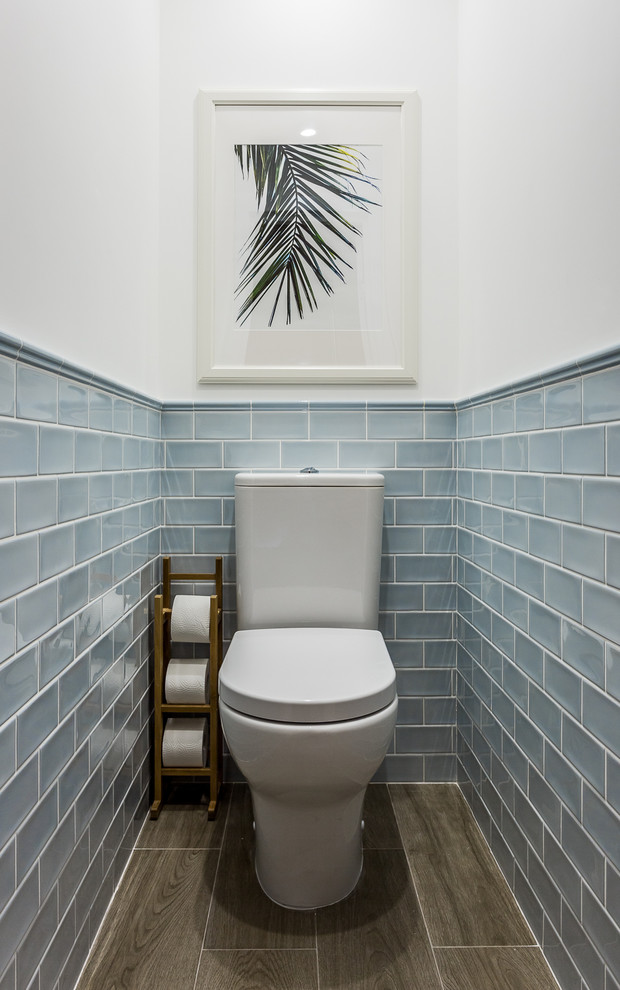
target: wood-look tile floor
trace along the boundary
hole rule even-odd
[[[247,787],[236,783],[225,790],[217,821],[208,822],[205,805],[191,788],[177,787],[157,822],[147,822],[76,990],[331,990],[557,990],[556,983],[476,825],[467,804],[456,785],[370,785],[365,803],[364,866],[362,878],[352,896],[336,905],[312,912],[288,911],[273,904],[262,892],[254,875],[251,801]]]

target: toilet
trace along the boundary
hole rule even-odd
[[[255,823],[255,868],[260,886],[273,901],[292,909],[309,910],[335,903],[353,892],[362,872],[362,809],[366,787],[385,756],[394,736],[397,704],[394,667],[377,626],[383,507],[383,478],[380,474],[312,472],[294,473],[240,473],[235,478],[237,597],[238,626],[219,673],[221,723],[229,751],[250,785]]]

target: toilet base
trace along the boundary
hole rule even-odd
[[[264,892],[278,904],[297,910],[313,910],[342,900],[354,890],[362,870],[362,811],[367,786],[383,759],[392,740],[396,720],[397,702],[395,698],[387,707],[371,715],[336,723],[301,724],[272,722],[247,716],[220,702],[222,726],[230,752],[249,785],[254,809],[257,877]]]
[[[277,904],[292,910],[313,910],[336,903],[350,895],[358,884],[363,868],[362,832],[361,818],[365,789],[343,800],[331,801],[298,810],[252,793],[255,817],[255,868],[258,881],[265,894]]]

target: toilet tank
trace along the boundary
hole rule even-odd
[[[307,626],[377,629],[383,509],[384,477],[378,473],[241,473],[235,477],[235,508],[238,628],[243,629]]]

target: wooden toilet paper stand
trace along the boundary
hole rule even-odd
[[[163,594],[154,597],[154,798],[150,811],[150,819],[157,819],[161,810],[163,778],[176,778],[181,777],[206,778],[210,779],[208,814],[210,820],[216,816],[222,779],[222,750],[221,729],[218,708],[218,675],[222,657],[222,557],[215,559],[215,571],[211,573],[191,573],[171,572],[170,557],[164,557],[162,578]],[[176,581],[193,582],[214,582],[216,592],[209,597],[209,656],[208,701],[203,704],[191,704],[167,703],[165,699],[165,681],[167,668],[171,657],[171,583]],[[207,717],[209,742],[207,763],[205,767],[162,766],[162,743],[166,717],[174,715]]]

